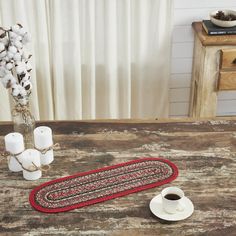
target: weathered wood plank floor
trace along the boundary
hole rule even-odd
[[[174,235],[178,236],[185,235],[236,235],[236,120],[213,120],[211,121],[185,122],[141,123],[101,122],[58,122],[42,123],[51,127],[54,132],[54,141],[60,143],[62,149],[55,151],[55,159],[49,172],[45,173],[39,181],[23,181],[21,173],[10,173],[7,168],[6,160],[2,161],[0,167],[0,235],[109,235],[113,236],[166,235]],[[147,156],[158,157],[160,156],[170,160],[178,166],[180,172],[178,178],[172,183],[145,191],[64,213],[54,214],[43,214],[32,209],[28,201],[28,195],[31,189],[43,182],[57,178],[130,160]],[[169,224],[162,222],[149,211],[149,202],[155,195],[159,194],[162,188],[171,185],[180,186],[194,203],[195,211],[193,215],[186,220]],[[11,125],[3,123],[0,127],[0,151],[4,151],[4,135],[13,130]]]

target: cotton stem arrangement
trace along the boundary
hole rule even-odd
[[[4,87],[11,90],[11,93],[14,99],[22,105],[26,105],[28,101],[28,97],[31,92],[32,86],[30,73],[32,69],[32,67],[29,61],[32,55],[26,53],[24,49],[24,45],[30,41],[30,35],[24,28],[21,24],[17,24],[10,27],[10,29],[5,29],[2,27],[0,27],[0,79]]]

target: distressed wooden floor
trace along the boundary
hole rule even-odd
[[[61,149],[55,152],[55,159],[49,172],[43,174],[43,178],[37,181],[23,181],[21,173],[9,173],[6,160],[2,161],[0,167],[0,235],[89,235],[134,236],[174,235],[178,236],[187,235],[206,235],[223,236],[236,235],[236,120],[213,120],[208,121],[140,123],[104,122],[58,122],[42,123],[51,127],[54,132],[54,141],[60,143]],[[28,201],[28,195],[31,189],[44,182],[53,179],[134,159],[147,156],[158,157],[163,157],[175,163],[179,169],[179,177],[172,183],[145,191],[64,213],[54,214],[46,214],[38,212],[32,209]],[[171,185],[180,186],[189,198],[193,201],[195,208],[194,214],[189,218],[183,221],[171,223],[164,222],[155,217],[149,210],[149,201],[165,187]],[[0,152],[4,149],[3,137],[12,130],[11,124],[3,123],[0,127]]]

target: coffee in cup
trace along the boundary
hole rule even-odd
[[[170,214],[174,214],[180,212],[184,210],[184,203],[183,201],[184,197],[184,193],[180,188],[176,187],[168,187],[164,189],[163,189],[161,193],[162,198],[162,202],[164,211]]]

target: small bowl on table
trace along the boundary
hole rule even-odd
[[[218,10],[220,11],[215,11],[210,13],[210,19],[213,24],[220,27],[232,27],[236,26],[236,11],[232,10]]]

